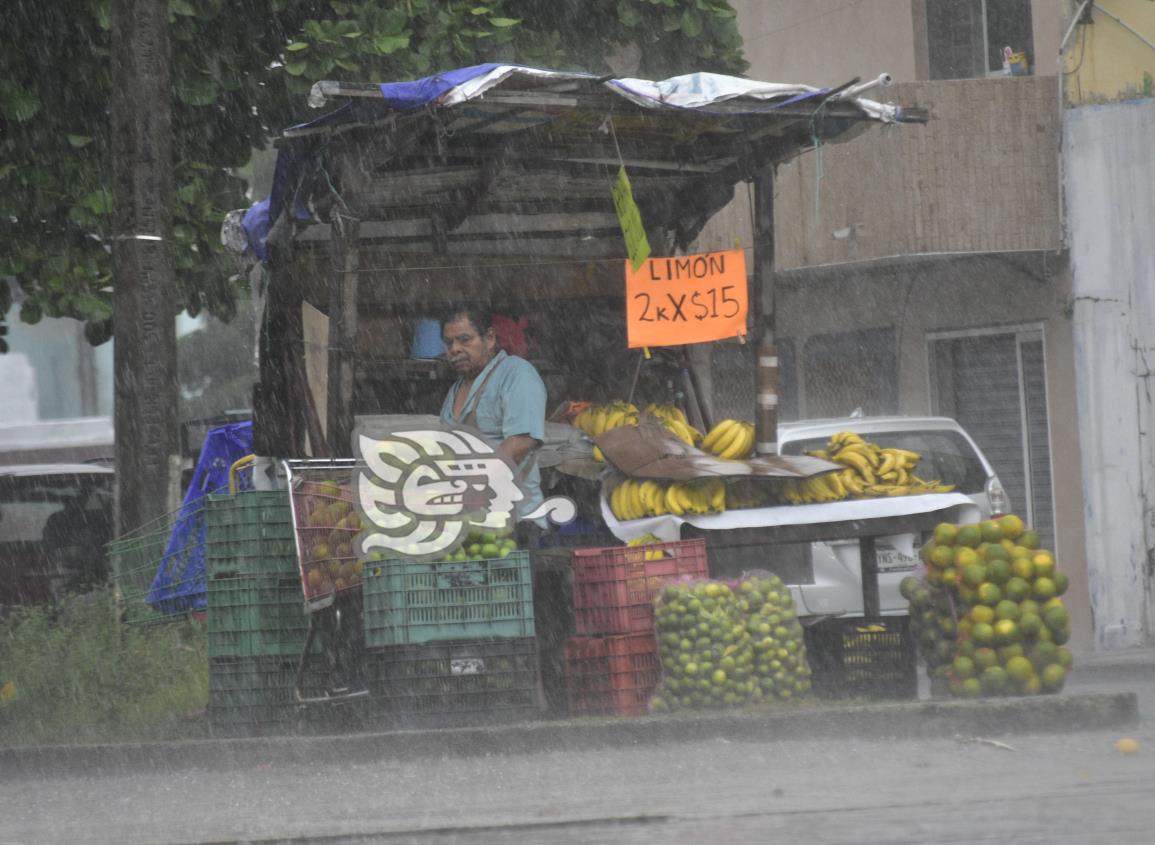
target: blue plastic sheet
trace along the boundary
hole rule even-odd
[[[195,470],[147,598],[148,605],[165,614],[176,614],[206,607],[205,530],[204,498],[207,494],[227,490],[230,468],[237,460],[252,453],[252,422],[244,421],[210,429],[206,436]]]

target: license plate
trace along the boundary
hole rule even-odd
[[[887,547],[877,547],[876,552],[877,565],[880,572],[887,572],[913,570],[916,566],[918,561],[914,556],[906,555],[895,549]]]

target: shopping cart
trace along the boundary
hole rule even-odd
[[[361,564],[352,545],[362,526],[354,504],[351,477],[356,462],[352,459],[302,459],[283,461],[289,492],[305,611],[309,618],[308,630],[296,674],[295,699],[301,705],[323,705],[347,703],[368,697],[369,693],[362,679],[363,637],[361,622]],[[321,660],[323,673],[330,682],[320,695],[303,693],[303,681],[312,660]]]

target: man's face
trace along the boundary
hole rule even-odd
[[[446,322],[443,328],[443,341],[449,361],[459,375],[467,377],[477,376],[496,352],[496,340],[492,328],[483,336],[466,316],[458,316]]]

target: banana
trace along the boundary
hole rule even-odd
[[[718,479],[715,482],[710,495],[710,502],[711,510],[719,513],[723,512],[727,509],[726,500],[726,495],[727,491],[725,483]]]
[[[679,516],[683,515],[685,511],[684,507],[682,506],[678,497],[678,483],[672,483],[667,487],[665,495],[666,502],[666,506],[669,512]]]
[[[728,427],[723,435],[716,440],[710,450],[716,456],[720,456],[731,448],[736,441],[740,440],[743,434],[743,430],[741,422],[732,420],[727,422],[732,423]]]
[[[830,489],[837,500],[845,499],[847,496],[847,490],[842,482],[841,475],[836,472],[831,472],[821,477],[824,481],[827,487]]]
[[[689,427],[676,419],[667,417],[662,419],[664,427],[687,445],[693,446],[695,441]]]
[[[590,415],[590,408],[587,407],[575,416],[572,424],[584,433],[589,433],[588,426]]]
[[[617,409],[609,414],[606,420],[603,428],[603,432],[608,431],[620,426],[626,417],[626,411],[623,409]]]
[[[754,438],[753,426],[748,426],[744,423],[740,423],[738,433],[726,448],[717,453],[720,458],[733,460],[745,458],[749,454]]]
[[[863,439],[857,433],[850,431],[844,431],[837,433],[831,437],[829,445],[834,448],[854,443],[864,443]]]
[[[917,452],[892,447],[886,450],[893,452],[903,459],[906,464],[911,465],[917,464],[921,459],[921,454]]]
[[[817,449],[815,450],[811,450],[807,452],[808,455],[825,460],[830,460],[831,458],[830,454],[828,451],[821,449]]]
[[[602,451],[596,444],[593,448],[593,456],[596,461],[600,462],[604,462],[604,455]]]
[[[646,512],[650,515],[657,515],[657,499],[663,494],[660,485],[655,481],[651,480],[647,480],[641,484],[639,493],[643,501]]]
[[[879,477],[886,477],[888,473],[892,473],[899,464],[899,457],[893,453],[883,450],[881,460],[876,472]]]
[[[716,424],[704,438],[700,445],[703,450],[716,454],[716,448],[718,443],[725,437],[729,436],[733,427],[738,425],[738,421],[731,419],[726,419]]]
[[[640,484],[633,480],[629,491],[631,512],[635,515],[634,518],[640,518],[646,515],[647,509],[642,498]]]
[[[862,477],[866,484],[871,485],[875,483],[875,478],[871,464],[866,457],[857,452],[842,450],[836,456],[837,462],[847,466],[853,467]]]
[[[590,421],[591,435],[595,437],[603,433],[606,419],[606,411],[604,407],[599,407],[592,413]]]
[[[846,468],[840,474],[840,479],[843,486],[849,494],[859,494],[863,492],[864,483],[859,475],[852,468]]]
[[[835,460],[845,454],[858,454],[867,460],[874,470],[880,465],[881,460],[876,450],[871,444],[859,443],[854,443],[842,447],[835,456]]]
[[[622,486],[618,485],[610,494],[609,499],[610,510],[617,519],[624,520],[621,502]]]

